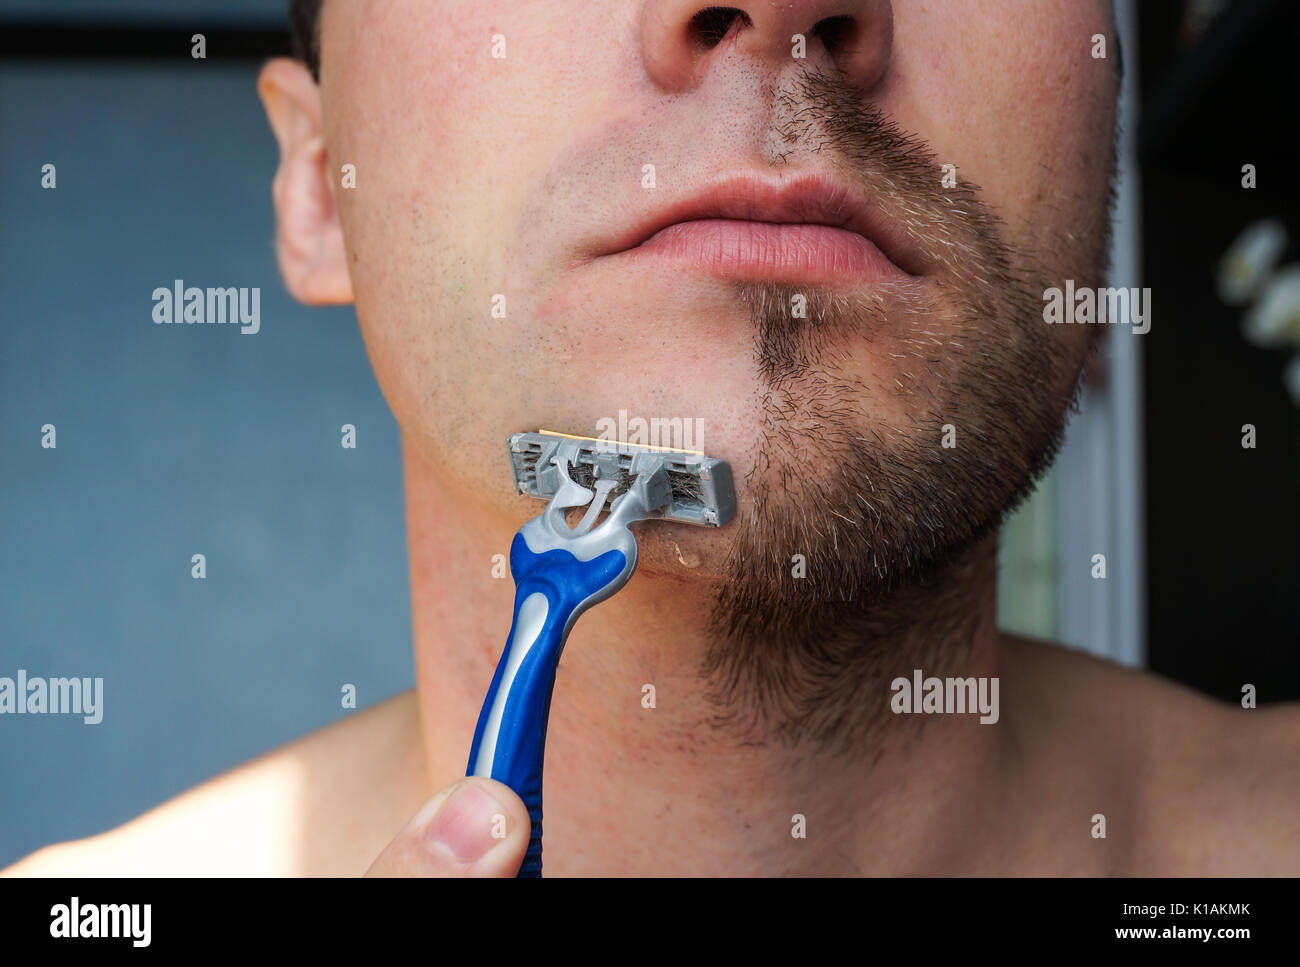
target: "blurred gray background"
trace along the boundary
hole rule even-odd
[[[270,185],[277,154],[254,90],[257,60],[231,61],[211,56],[206,62],[9,60],[0,65],[0,522],[0,675],[103,677],[105,717],[93,727],[69,715],[0,716],[0,867],[48,842],[100,832],[223,770],[345,715],[340,687],[353,682],[362,708],[413,685],[398,432],[371,373],[351,309],[307,310],[286,295],[274,262]],[[151,292],[177,279],[194,286],[261,287],[261,332],[249,336],[230,326],[155,326]],[[265,15],[278,30],[286,4],[271,2],[8,2],[0,14],[155,13],[205,24],[232,15]],[[41,165],[57,165],[57,189],[41,189]],[[356,450],[339,446],[344,422],[357,426]],[[41,449],[40,427],[57,426],[57,449]],[[190,577],[195,552],[207,555],[207,579]]]

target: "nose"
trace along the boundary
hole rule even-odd
[[[642,58],[649,76],[659,86],[674,93],[697,86],[723,46],[733,45],[747,57],[778,69],[796,63],[812,65],[825,60],[843,72],[847,81],[865,92],[880,82],[888,67],[892,45],[893,25],[891,0],[735,0],[729,5],[709,5],[693,0],[645,0],[641,17]]]

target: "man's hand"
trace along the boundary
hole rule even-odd
[[[366,876],[409,877],[512,877],[518,872],[530,838],[530,820],[523,802],[509,787],[495,780],[471,777],[457,781],[431,799],[381,853],[367,872]]]

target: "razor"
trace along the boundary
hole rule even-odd
[[[699,452],[629,444],[543,431],[511,434],[507,444],[517,492],[549,502],[542,514],[524,524],[512,541],[509,566],[516,585],[512,626],[477,722],[466,774],[494,778],[510,786],[526,803],[531,821],[530,842],[518,875],[540,878],[542,865],[542,771],[548,716],[558,661],[570,631],[580,614],[619,591],[630,578],[637,564],[637,542],[629,526],[637,521],[659,519],[716,528],[728,523],[736,508],[730,465]],[[569,527],[564,512],[577,507],[588,507],[575,527]]]

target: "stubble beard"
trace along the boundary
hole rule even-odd
[[[1015,250],[972,184],[942,188],[939,163],[923,143],[904,134],[834,77],[808,73],[774,96],[774,121],[788,144],[821,152],[888,200],[938,270],[918,283],[887,283],[857,294],[773,284],[738,284],[735,294],[751,315],[761,390],[760,417],[747,484],[751,497],[741,515],[710,620],[711,643],[700,665],[714,708],[714,724],[745,742],[811,743],[818,748],[848,751],[870,746],[891,723],[888,682],[917,668],[957,674],[967,660],[982,612],[973,600],[975,551],[1032,489],[1059,449],[1067,416],[1076,403],[1087,354],[1042,320],[1042,294],[1056,274],[1048,264],[1077,268],[1072,277],[1096,284],[1104,272],[1104,239],[1055,255]],[[868,416],[874,411],[904,414],[887,422]],[[869,347],[874,373],[863,366],[863,343]]]

